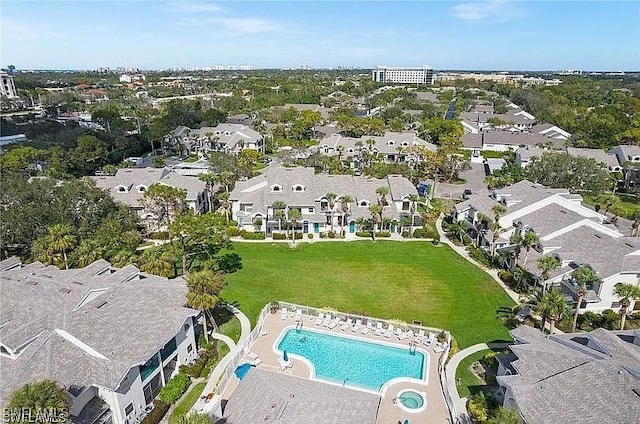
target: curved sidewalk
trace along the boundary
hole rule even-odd
[[[239,309],[228,304],[224,307],[231,312],[239,319],[241,326],[241,334],[237,344],[229,337],[225,335],[213,332],[212,337],[222,341],[228,345],[230,350],[220,361],[211,372],[206,385],[202,393],[212,393],[216,387],[220,379],[224,373],[229,363],[238,351],[239,347],[243,345],[243,341],[249,337],[251,329],[250,321]],[[201,414],[203,410],[207,411],[215,405],[213,401],[206,403],[199,399],[191,409],[190,413],[197,412]]]

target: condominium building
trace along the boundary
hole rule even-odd
[[[421,67],[399,67],[375,66],[372,72],[372,80],[376,82],[391,83],[416,84],[433,84],[434,80],[434,76],[433,69],[429,66],[425,65]]]
[[[195,327],[198,323],[199,311],[185,307],[187,290],[185,279],[177,278],[172,280],[144,273],[131,264],[117,270],[103,258],[81,269],[62,270],[36,262],[24,266],[16,256],[0,262],[0,365],[0,406],[6,406],[13,392],[25,384],[47,379],[54,380],[65,392],[70,402],[71,421],[76,424],[129,424],[137,422],[150,410],[153,400],[168,380],[178,372],[180,365],[189,363],[197,358]]]
[[[9,98],[14,98],[18,97],[13,78],[13,76],[4,71],[0,71],[0,94]]]

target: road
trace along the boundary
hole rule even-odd
[[[458,175],[467,181],[465,184],[457,184],[437,183],[434,197],[439,198],[461,198],[464,190],[469,189],[475,192],[485,188],[484,180],[486,175],[484,164],[480,163],[470,163],[471,168],[463,171]],[[429,184],[434,184],[431,180]]]

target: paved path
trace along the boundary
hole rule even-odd
[[[224,306],[239,319],[241,326],[241,334],[237,345],[232,339],[225,335],[213,332],[212,337],[222,341],[228,345],[230,350],[219,362],[211,372],[203,393],[207,394],[213,392],[225,371],[229,363],[243,344],[243,343],[250,335],[251,327],[249,319],[236,307],[228,304]],[[191,412],[199,412],[204,409],[208,413],[210,413],[210,409],[219,403],[214,399],[205,404],[200,398],[192,407]]]
[[[493,348],[502,348],[507,347],[510,343],[492,343],[491,347],[485,343],[481,343],[469,347],[460,351],[451,357],[445,367],[445,375],[446,389],[453,404],[452,412],[457,420],[458,423],[471,423],[471,419],[467,414],[466,406],[467,398],[460,398],[458,393],[456,379],[456,371],[461,361],[467,357],[477,352]]]
[[[491,276],[504,290],[507,294],[514,302],[519,303],[520,301],[520,295],[511,289],[499,278],[497,270],[487,268],[487,267],[471,258],[465,248],[465,247],[456,245],[448,239],[442,227],[443,214],[441,214],[436,222],[436,228],[441,237],[441,241],[449,246],[461,256],[481,269]]]

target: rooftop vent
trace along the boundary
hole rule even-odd
[[[30,280],[25,283],[28,285],[36,286],[39,283],[36,281]]]
[[[109,302],[106,301],[104,301],[102,302],[96,306],[96,309],[99,309],[103,307]]]
[[[84,283],[75,281],[70,282],[77,285],[82,285],[80,286],[84,285]]]
[[[59,292],[63,293],[67,293],[67,294],[71,292],[71,289],[67,288],[61,288],[60,290],[59,288]]]

